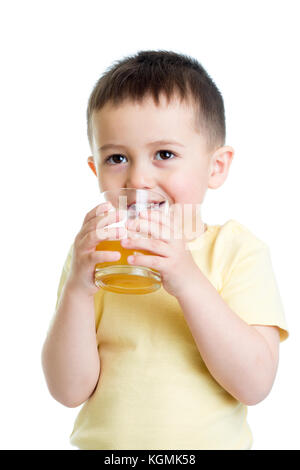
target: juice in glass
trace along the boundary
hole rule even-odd
[[[96,250],[120,251],[121,255],[119,260],[111,262],[98,263],[96,266],[95,277],[95,283],[97,286],[109,291],[119,293],[142,294],[150,293],[158,289],[161,283],[159,272],[155,270],[146,267],[129,265],[127,259],[131,255],[138,253],[142,254],[149,255],[150,251],[141,250],[127,249],[122,246],[119,240],[103,240],[97,245]],[[115,268],[107,270],[107,274],[103,273],[103,268],[111,267],[112,265]]]
[[[137,253],[150,255],[150,251],[129,249],[122,247],[120,239],[111,239],[100,241],[95,249],[101,251],[117,251],[121,253],[120,259],[116,261],[98,263],[95,268],[95,285],[105,290],[117,293],[130,294],[144,294],[153,292],[161,287],[161,276],[159,272],[150,268],[143,266],[130,265],[127,260],[128,256]],[[120,188],[113,190],[107,190],[100,194],[100,198],[101,202],[110,202],[114,210],[122,210],[126,220],[131,219],[137,219],[141,210],[158,210],[166,214],[169,209],[169,201],[167,197],[157,192],[142,189],[128,188]],[[125,220],[120,221],[109,225],[110,227],[124,226]]]

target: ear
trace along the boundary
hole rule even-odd
[[[97,176],[97,172],[96,167],[94,160],[95,159],[91,156],[89,156],[87,162],[88,160],[88,164],[91,169],[96,176]]]
[[[223,146],[218,149],[214,153],[211,158],[210,170],[208,184],[208,188],[215,189],[219,188],[223,184],[227,178],[229,170],[234,154],[234,149],[229,146]]]

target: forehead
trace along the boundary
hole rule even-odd
[[[196,125],[196,110],[194,105],[188,101],[182,100],[178,97],[174,96],[169,100],[162,94],[157,104],[151,96],[146,97],[141,101],[125,100],[117,105],[108,102],[101,110],[93,112],[91,120],[93,135],[97,142],[100,140],[118,137],[130,138],[130,136],[152,138],[171,136],[175,133],[177,138],[187,138],[194,134],[199,134],[199,130]]]

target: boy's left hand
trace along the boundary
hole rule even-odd
[[[182,236],[182,232],[175,238],[171,223],[172,221],[174,226],[174,218],[157,211],[150,210],[139,214],[139,218],[127,221],[128,237],[121,240],[121,245],[127,249],[145,250],[155,254],[155,256],[150,255],[138,254],[134,255],[133,259],[128,258],[129,265],[139,265],[154,269],[160,272],[162,279],[162,284],[166,291],[175,297],[179,297],[181,292],[185,289],[188,284],[189,280],[193,278],[195,272],[199,270],[185,241]],[[137,233],[145,235],[140,238]],[[152,238],[145,238],[149,235]]]

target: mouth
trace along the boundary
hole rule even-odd
[[[150,201],[148,202],[147,203],[147,209],[157,209],[164,206],[164,205],[166,201]],[[128,205],[127,209],[130,210],[139,211],[145,209],[145,203],[136,203],[136,201],[134,201],[134,202],[129,205]]]

